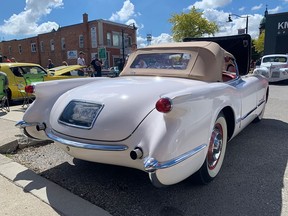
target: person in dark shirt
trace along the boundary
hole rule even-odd
[[[119,73],[121,73],[124,67],[124,63],[122,59],[120,58],[118,63],[118,67]]]
[[[91,74],[93,75],[90,76],[95,77],[101,77],[102,75],[102,64],[101,60],[100,60],[97,58],[96,58],[90,63],[93,67],[95,72]]]
[[[51,59],[48,59],[48,63],[47,68],[50,69],[55,67]]]

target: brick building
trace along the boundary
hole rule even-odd
[[[136,43],[136,30],[135,26],[126,25],[100,19],[98,20],[88,21],[88,14],[84,13],[83,16],[83,23],[62,27],[61,27],[48,33],[40,34],[34,37],[18,40],[4,41],[0,42],[0,54],[7,56],[10,58],[14,57],[19,62],[30,62],[39,64],[46,68],[48,59],[52,59],[53,63],[57,66],[62,64],[62,61],[66,61],[70,64],[77,64],[78,52],[82,51],[86,53],[85,57],[86,63],[90,63],[95,56],[104,60],[103,62],[106,68],[117,65],[120,58],[124,58],[130,51],[132,43]]]

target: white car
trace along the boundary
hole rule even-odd
[[[266,55],[262,57],[260,67],[254,69],[253,74],[257,75],[260,74],[264,76],[268,79],[269,82],[276,82],[286,80],[288,80],[288,55],[282,54],[275,54],[271,55]]]
[[[268,96],[268,82],[263,76],[255,75],[247,75],[248,69],[240,74],[234,56],[214,42],[208,41],[200,42],[180,42],[150,46],[142,48],[131,54],[127,63],[119,77],[111,78],[105,77],[82,79],[59,80],[37,84],[27,89],[34,90],[36,99],[25,112],[23,120],[18,122],[17,126],[23,129],[25,135],[35,139],[46,140],[53,140],[62,149],[70,155],[79,159],[134,168],[147,172],[152,183],[157,187],[175,184],[185,179],[195,173],[204,184],[213,180],[219,172],[223,162],[227,143],[252,121],[259,121],[263,116]],[[234,72],[226,71],[227,59],[235,68]]]

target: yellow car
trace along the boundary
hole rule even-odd
[[[75,72],[85,67],[83,66],[77,65],[65,66],[61,66],[60,70],[59,67],[46,71],[44,68],[37,64],[29,63],[0,63],[0,71],[6,73],[9,81],[8,98],[10,100],[24,99],[23,90],[26,86],[26,82],[22,74],[44,74],[44,81],[54,80],[58,79],[75,78],[84,77],[82,76],[78,76]]]
[[[62,65],[64,66],[60,66],[52,68],[47,70],[48,74],[48,76],[54,76],[54,78],[59,79],[59,77],[61,77],[65,76],[65,78],[72,76],[74,77],[77,76],[79,77],[78,72],[81,69],[85,68],[85,66],[77,65],[72,65],[66,66]],[[50,79],[52,79],[51,77]]]

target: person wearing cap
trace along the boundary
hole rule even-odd
[[[12,62],[16,63],[17,62],[15,58],[13,56],[11,59],[11,63]]]
[[[85,53],[81,51],[79,52],[79,56],[77,60],[77,64],[79,65],[86,66],[85,59],[84,60]],[[79,69],[78,71],[78,75],[80,76],[84,76],[85,72],[84,67],[83,69]]]

